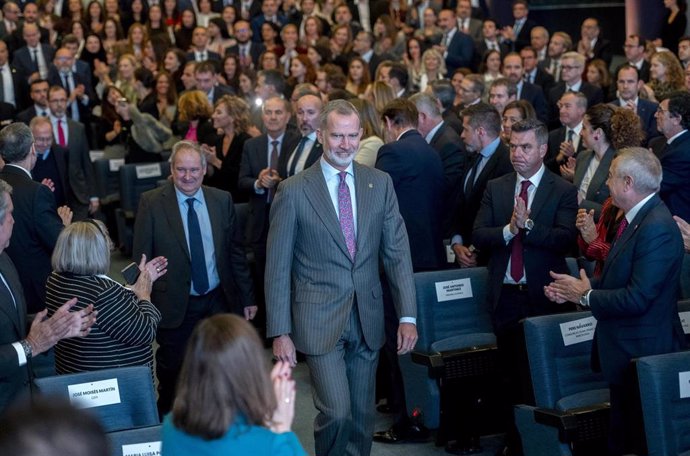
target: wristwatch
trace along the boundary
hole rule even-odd
[[[24,351],[25,356],[27,360],[31,358],[32,356],[32,348],[30,343],[25,339],[20,341],[19,342],[22,347]]]
[[[532,230],[534,227],[534,222],[533,220],[528,218],[526,221],[525,219],[524,228],[528,231]]]
[[[579,305],[583,307],[588,308],[590,307],[589,302],[589,292],[592,290],[587,290],[580,296],[579,301]]]

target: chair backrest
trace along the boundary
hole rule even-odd
[[[134,454],[143,455],[157,455],[161,454],[162,425],[151,426],[108,433],[107,436],[110,446],[111,456],[134,455]]]
[[[418,314],[417,319],[417,327],[419,335],[417,350],[428,352],[460,347],[496,343],[486,302],[488,272],[486,268],[480,267],[416,273],[414,277],[417,297]],[[472,335],[483,334],[487,337],[480,341]],[[473,340],[463,341],[467,337]]]
[[[532,382],[535,401],[534,406],[565,409],[593,404],[605,401],[608,394],[608,385],[601,374],[592,372],[590,363],[592,346],[592,339],[596,322],[590,312],[575,312],[527,318],[523,321],[530,376]]]
[[[690,299],[686,299],[678,302],[678,310],[686,340],[686,344],[690,347]]]
[[[166,162],[157,162],[155,163],[127,164],[120,168],[120,207],[126,212],[136,213],[141,194],[156,187],[159,180],[167,178],[170,174],[170,164]]]
[[[156,425],[159,421],[151,371],[148,366],[135,366],[39,378],[34,381],[38,394],[54,396],[69,400],[76,407],[86,409],[94,414],[103,426],[106,432],[110,432],[137,427]]]
[[[674,353],[639,358],[636,363],[647,444],[649,456],[662,456],[688,454],[690,450],[690,351]]]
[[[120,167],[124,165],[124,159],[105,159],[101,158],[94,161],[95,179],[97,190],[97,194],[100,199],[102,204],[107,204],[119,199],[120,180],[119,175]]]

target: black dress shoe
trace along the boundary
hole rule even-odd
[[[423,426],[411,425],[401,426],[394,425],[386,431],[375,432],[373,438],[374,441],[381,443],[395,444],[396,443],[421,443],[429,441],[431,435],[429,430]]]

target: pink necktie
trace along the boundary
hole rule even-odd
[[[524,269],[522,236],[523,238],[523,231],[519,231],[513,240],[511,252],[511,260],[510,275],[517,284],[522,278]],[[521,191],[518,197],[524,201],[526,208],[528,204],[528,189],[531,183],[528,179],[521,182]]]
[[[62,120],[58,120],[57,122],[58,142],[61,147],[65,147],[66,145],[66,141],[64,131],[62,125]]]
[[[343,171],[339,173],[340,180],[338,190],[338,198],[339,218],[341,229],[345,238],[347,247],[351,257],[354,260],[356,252],[356,245],[354,223],[353,212],[349,188],[346,182],[347,173]]]

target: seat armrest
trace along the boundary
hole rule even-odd
[[[559,432],[559,439],[564,443],[579,440],[591,440],[601,438],[602,434],[607,434],[608,428],[610,407],[609,403],[601,403],[583,407],[575,408],[563,411],[549,408],[536,408],[534,411],[534,418],[537,423],[557,428]]]

